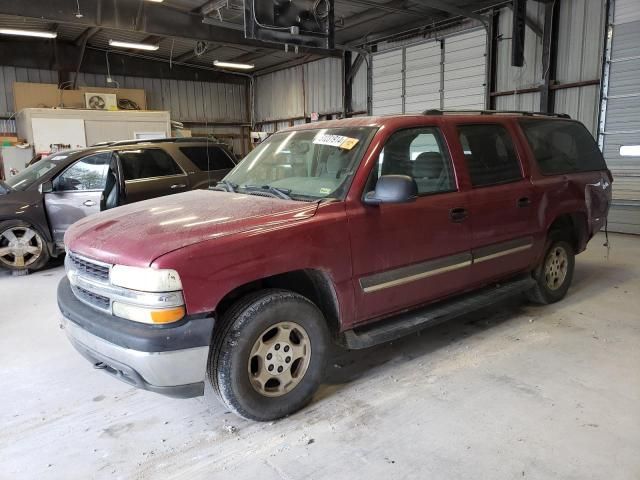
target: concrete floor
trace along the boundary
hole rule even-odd
[[[64,271],[59,267],[25,277],[0,276],[0,479],[181,478],[232,479],[470,479],[640,479],[640,237],[611,235],[611,254],[607,261],[602,235],[591,242],[588,252],[578,257],[574,285],[564,302],[544,308],[512,303],[440,326],[389,345],[358,352],[336,351],[326,383],[308,409],[281,421],[264,425],[236,418],[212,397],[178,401],[134,389],[95,370],[71,348],[59,327],[54,288]]]

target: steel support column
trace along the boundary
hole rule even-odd
[[[543,35],[542,67],[543,75],[543,83],[540,89],[540,112],[554,112],[554,93],[551,87],[555,77],[557,58],[558,30],[560,4],[560,0],[555,0],[545,4],[545,15]]]

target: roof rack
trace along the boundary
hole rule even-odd
[[[451,110],[429,109],[422,112],[422,115],[433,115],[456,114],[464,114],[471,113],[483,115],[506,114],[515,114],[525,116],[540,116],[560,118],[567,119],[571,119],[570,115],[562,113],[531,112],[529,111],[505,110]]]

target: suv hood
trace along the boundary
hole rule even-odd
[[[65,235],[66,248],[78,254],[107,263],[135,266],[148,266],[159,256],[187,246],[209,240],[242,232],[264,229],[312,217],[318,208],[318,204],[215,191],[196,190],[189,192],[136,203],[91,216],[74,224]]]

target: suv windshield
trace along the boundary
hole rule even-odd
[[[26,190],[26,189],[53,169],[58,167],[61,161],[66,159],[70,155],[69,151],[64,153],[54,154],[44,158],[15,175],[8,178],[5,183],[14,190]]]
[[[300,130],[276,133],[254,150],[231,172],[224,179],[225,185],[232,185],[241,192],[253,190],[257,188],[272,192],[277,189],[294,199],[302,199],[313,200],[325,198],[341,198],[345,196],[358,165],[375,131],[373,127],[338,128]]]

